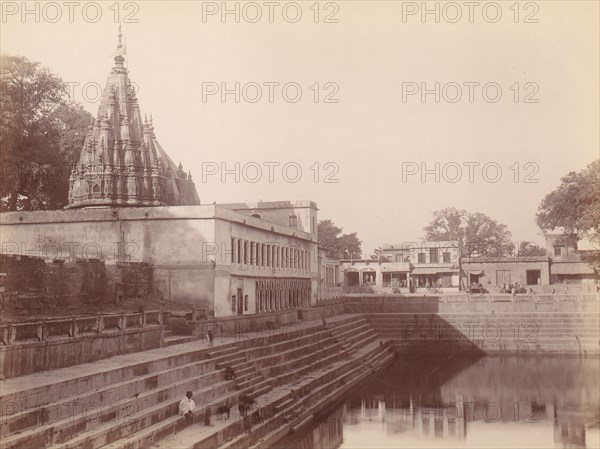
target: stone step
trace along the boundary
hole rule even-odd
[[[305,343],[322,340],[328,338],[332,330],[330,329],[324,331],[315,327],[309,334],[309,330],[303,330],[302,335],[261,347],[248,349],[245,354],[248,359],[257,359],[275,354],[279,354],[285,351],[303,346]],[[346,329],[351,329],[355,326],[354,322],[359,319],[357,317],[354,321],[340,325],[339,328]]]
[[[210,362],[223,363],[235,359],[235,355],[237,351],[235,347],[228,347],[200,351],[190,350],[183,354],[177,354],[158,360],[153,360],[148,363],[137,364],[144,367],[129,378],[131,382],[136,381],[140,379],[139,372],[151,373],[145,375],[150,376],[161,373],[153,373],[151,371],[168,366],[176,366],[170,371],[179,371],[183,369],[185,365],[177,365],[192,358],[201,357],[199,356],[207,357]],[[266,381],[254,387],[254,391],[268,391],[272,382]],[[346,317],[342,320],[336,320],[345,325],[350,326],[361,319],[354,317]],[[118,382],[106,382],[106,389],[113,390],[124,386]],[[124,377],[123,373],[132,367],[128,366],[121,369],[112,370],[111,374],[117,373]],[[311,332],[319,326],[314,326],[309,329],[304,329],[305,332]],[[105,413],[101,411],[99,419],[107,419]],[[80,395],[78,391],[74,391],[72,395],[76,396]],[[120,380],[118,375],[109,380]],[[118,404],[115,406],[117,411],[121,411]],[[48,403],[53,404],[52,399],[48,399]],[[68,434],[67,430],[64,434]],[[75,379],[79,381],[82,379]],[[134,388],[130,386],[127,388]]]
[[[221,362],[216,365],[217,370],[218,369],[223,369],[227,366],[230,366],[235,369],[236,366],[240,366],[245,364],[248,362],[246,358],[243,355],[239,355],[239,353],[236,353],[234,357],[232,354],[231,358],[226,359],[226,362]]]
[[[254,365],[259,370],[276,364],[278,360],[285,360],[289,357],[301,356],[307,352],[305,351],[310,351],[321,346],[328,345],[335,343],[335,340],[331,338],[313,339],[313,341],[309,343],[305,342],[302,346],[292,345],[292,349],[285,350],[277,353],[251,359]]]
[[[321,350],[303,357],[277,366],[278,371],[285,367],[293,371],[285,371],[279,375],[271,376],[262,372],[266,379],[271,379],[274,383],[274,385],[280,385],[291,381],[334,362],[347,358],[348,354],[344,351],[337,351],[337,353],[330,348],[325,348]],[[316,356],[317,360],[313,361]]]
[[[498,334],[491,332],[486,336],[481,333],[477,333],[473,338],[468,338],[464,335],[456,336],[453,335],[449,336],[433,334],[406,334],[398,332],[397,333],[391,332],[380,333],[381,338],[393,339],[407,341],[419,341],[423,340],[430,341],[467,341],[469,340],[478,341],[482,340],[487,341],[502,341],[506,342],[515,341],[546,342],[557,341],[561,342],[566,341],[584,341],[598,344],[599,340],[599,335],[574,335],[570,334],[566,335],[545,335],[521,333],[518,337],[512,334]]]
[[[262,443],[268,443],[270,437],[280,434],[285,434],[288,430],[279,428],[285,423],[290,424],[301,417],[303,413],[314,413],[315,404],[318,400],[331,394],[336,394],[340,386],[348,384],[352,378],[356,378],[361,373],[367,372],[370,368],[363,365],[357,365],[353,359],[344,363],[341,370],[334,370],[322,377],[316,378],[302,388],[298,390],[295,397],[282,403],[275,408],[275,414],[267,420],[252,429],[252,435],[241,435],[229,441],[224,445],[223,449],[263,447]],[[376,347],[372,347],[370,351],[379,351]],[[193,446],[200,448],[206,447],[199,444]],[[371,357],[363,352],[362,356]],[[301,396],[297,397],[300,392]]]
[[[221,376],[219,372],[212,371],[204,375],[184,382],[177,382],[161,388],[148,391],[143,391],[136,397],[131,397],[117,401],[109,407],[98,410],[92,408],[91,412],[68,416],[55,422],[28,429],[19,433],[3,439],[3,449],[26,447],[40,447],[54,444],[59,445],[68,441],[73,438],[78,439],[77,435],[86,431],[94,431],[100,423],[107,427],[121,427],[124,422],[128,422],[136,415],[152,410],[163,411],[174,405],[169,399],[182,397],[187,390],[211,391],[217,384],[227,388],[231,388],[231,382],[218,382]]]
[[[258,381],[264,380],[264,377],[258,372],[251,372],[249,373],[238,377],[234,380],[236,389],[238,390],[247,388],[254,383]]]
[[[343,341],[342,346],[344,350],[348,350],[348,349],[353,347],[357,341],[360,341],[367,337],[377,338],[378,336],[376,332],[370,327],[366,327],[368,328],[360,329],[358,332],[342,338],[340,339]]]
[[[478,341],[472,342],[468,341],[458,342],[441,342],[435,343],[423,341],[415,341],[411,342],[396,340],[392,340],[393,344],[398,351],[403,350],[416,348],[420,348],[424,353],[436,352],[440,349],[447,350],[451,350],[454,348],[458,350],[478,352],[491,350],[498,351],[513,351],[518,352],[522,350],[557,351],[564,350],[568,353],[580,352],[585,351],[589,353],[598,353],[600,349],[597,344],[593,345],[592,344],[568,342],[556,342],[549,344],[530,343],[498,342],[492,342]]]
[[[190,348],[170,355],[164,355],[165,348],[161,348],[130,355],[117,356],[96,362],[80,365],[89,372],[96,368],[91,374],[77,376],[77,366],[66,369],[53,370],[47,377],[51,379],[57,378],[62,380],[51,381],[36,387],[27,386],[27,378],[39,378],[41,374],[29,375],[14,379],[8,379],[4,386],[14,382],[22,386],[0,396],[1,401],[8,403],[31,403],[38,407],[53,403],[64,399],[73,398],[122,382],[164,371],[207,359],[207,348],[196,348],[190,344]],[[131,363],[126,363],[132,358],[142,359],[142,361]],[[98,366],[107,367],[107,369],[97,369]],[[210,359],[219,362],[220,358]],[[9,410],[6,414],[11,414],[14,412]],[[234,352],[236,347],[231,345]]]
[[[551,319],[529,318],[530,319],[520,318],[499,318],[493,317],[485,318],[477,317],[479,318],[453,319],[446,320],[440,319],[421,319],[417,320],[411,319],[371,319],[370,323],[377,326],[396,325],[400,324],[405,325],[427,325],[431,323],[431,325],[449,325],[473,323],[496,323],[500,324],[525,323],[535,323],[541,325],[567,325],[571,326],[586,325],[591,326],[600,322],[600,320],[591,318],[583,318],[576,320],[560,319],[562,318]]]
[[[242,368],[238,369],[235,370],[236,379],[234,380],[237,380],[243,376],[257,371],[256,370],[252,362],[248,361],[246,366]]]
[[[170,346],[178,344],[187,343],[193,341],[194,341],[194,337],[190,336],[170,336],[163,339],[163,346]]]
[[[160,447],[162,439],[171,435],[179,431],[188,431],[190,427],[196,428],[207,429],[203,422],[204,410],[197,409],[198,413],[196,414],[194,422],[190,423],[183,418],[177,415],[169,417],[162,421],[151,425],[134,434],[103,447],[106,449],[144,449],[150,447]],[[223,397],[215,401],[216,405],[227,401],[231,404],[237,403],[237,399],[230,397]],[[218,419],[216,415],[216,406],[214,406],[212,411],[211,426]],[[230,412],[235,416],[235,408],[233,405]],[[169,448],[176,447],[168,445]],[[238,391],[237,395],[241,394]]]
[[[459,312],[455,313],[447,312],[433,312],[397,313],[393,312],[389,313],[366,313],[365,316],[368,319],[384,319],[397,318],[404,319],[425,318],[433,316],[443,319],[450,319],[465,318],[465,319],[493,317],[503,318],[504,317],[529,319],[530,318],[537,318],[541,319],[550,318],[559,318],[574,319],[592,317],[598,317],[598,311],[570,312],[545,312],[541,311],[527,312],[515,312],[483,311],[481,312]]]
[[[169,402],[168,408],[162,407],[156,407],[146,410],[131,423],[117,427],[104,426],[94,429],[87,435],[82,435],[62,446],[52,447],[47,449],[72,449],[76,448],[87,449],[109,446],[114,447],[132,447],[145,448],[149,446],[144,441],[147,436],[147,429],[152,429],[154,433],[154,438],[164,436],[184,427],[186,423],[184,419],[177,414],[178,410],[179,399]],[[233,403],[241,393],[224,390],[217,390],[218,395],[213,394],[210,398],[206,398],[214,405],[208,406],[214,416],[217,406],[226,402]],[[207,397],[206,393],[215,393],[214,387],[194,392],[194,398]],[[197,401],[196,406],[198,418],[206,409],[205,404]],[[140,441],[145,445],[139,446]]]
[[[278,379],[266,379],[259,382],[254,382],[255,389],[252,394],[255,398],[257,394],[263,394],[269,391],[272,384],[277,383]],[[317,369],[322,368],[323,364],[330,366],[333,361],[326,359],[320,359],[320,357],[317,357],[314,364],[308,368]],[[289,381],[297,376],[289,373],[285,375],[286,380]],[[306,364],[302,364],[304,365],[295,371],[304,371],[306,368]],[[317,379],[323,376],[316,376]],[[128,447],[136,447],[134,446],[125,446]]]
[[[236,354],[238,350],[239,349],[235,346],[225,346],[227,347],[218,348],[207,350],[207,357],[213,358],[228,355]]]
[[[167,387],[184,379],[188,379],[213,372],[216,362],[219,358],[198,361],[142,376],[135,377],[105,386],[76,397],[71,397],[51,403],[43,404],[45,405],[51,421],[57,421],[66,409],[72,412],[77,409],[77,404],[92,404],[96,407],[108,407],[116,401],[125,398],[131,398],[143,391],[148,391],[154,388]],[[42,416],[40,407],[34,407],[22,412],[11,415],[5,414],[2,429],[2,437],[42,424]]]

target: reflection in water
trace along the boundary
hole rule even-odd
[[[597,358],[544,357],[491,357],[477,358],[461,356],[437,357],[420,357],[406,356],[361,384],[332,414],[301,434],[276,444],[278,448],[302,449],[432,447],[457,447],[472,448],[491,447],[600,448],[600,415],[599,362]]]

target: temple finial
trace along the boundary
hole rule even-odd
[[[118,41],[117,48],[121,48],[122,46],[122,32],[121,25],[119,22],[118,33]]]

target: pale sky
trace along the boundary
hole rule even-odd
[[[599,2],[587,1],[520,2],[518,12],[513,1],[498,1],[499,11],[483,2],[471,12],[463,3],[427,2],[428,8],[441,10],[438,24],[433,14],[420,17],[421,2],[381,1],[351,1],[321,2],[316,24],[314,2],[278,2],[270,24],[268,3],[227,2],[232,11],[239,3],[239,24],[233,14],[220,17],[221,2],[121,2],[119,10],[127,43],[129,76],[139,87],[138,96],[142,113],[153,113],[156,137],[172,158],[192,171],[202,203],[309,199],[318,202],[320,218],[330,218],[347,232],[356,231],[363,242],[363,257],[385,242],[419,241],[434,209],[452,206],[486,214],[508,226],[515,240],[543,241],[533,219],[539,203],[569,170],[579,171],[599,156]],[[98,107],[95,85],[103,86],[112,66],[117,30],[114,2],[99,2],[99,11],[89,2],[78,2],[70,24],[68,7],[57,1],[61,9],[34,1],[28,4],[33,11],[38,3],[39,12],[21,16],[21,2],[2,2],[1,51],[39,61],[73,85],[74,98],[95,115]],[[230,94],[223,103],[219,94],[202,98],[210,87],[234,89],[240,82],[240,103]],[[208,172],[224,163],[232,172],[239,161],[240,183],[230,173],[223,183],[220,176]],[[430,173],[422,184],[420,175],[407,172],[425,166],[435,172],[435,162],[439,164],[440,183]],[[436,104],[433,92],[421,100],[420,92],[408,96],[412,88],[434,90],[439,82],[440,101]],[[289,102],[295,94],[295,82],[303,94],[296,103]],[[303,170],[298,182],[292,183],[297,165]],[[262,97],[254,103],[256,84],[262,88]],[[277,163],[270,183],[268,162]],[[269,83],[273,83],[274,101],[269,103]],[[473,181],[465,164],[473,163]],[[497,85],[501,90],[501,98],[494,103]],[[324,103],[329,93],[338,103]],[[459,86],[463,97],[453,103]],[[290,83],[285,99],[281,86]],[[262,15],[257,23],[251,23],[259,10]],[[261,176],[257,179],[256,165],[263,167]],[[469,85],[473,90],[473,102],[469,102]],[[303,15],[292,23],[299,8]],[[496,183],[496,168],[503,170]],[[485,99],[481,86],[488,85]],[[326,17],[338,23],[323,23]],[[87,97],[81,87],[88,84]]]

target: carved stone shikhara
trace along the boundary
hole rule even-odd
[[[134,84],[130,81],[125,63],[126,50],[121,41],[121,33],[119,29],[119,38],[112,71],[107,80],[96,119],[89,128],[78,164],[72,168],[69,183],[69,201],[68,208],[75,208],[95,206],[150,206],[197,205],[200,201],[191,174],[186,174],[181,163],[177,167],[156,139],[152,116],[142,118]]]

